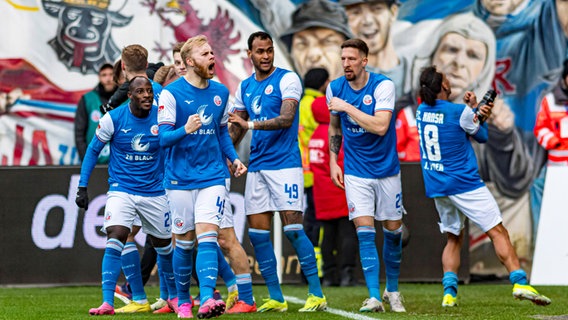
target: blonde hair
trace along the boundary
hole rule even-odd
[[[190,58],[192,51],[195,47],[199,47],[204,45],[204,44],[208,43],[208,38],[204,35],[198,35],[188,39],[182,47],[180,53],[181,57],[183,61],[187,68],[187,59]]]

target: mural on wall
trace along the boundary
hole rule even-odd
[[[0,159],[3,166],[52,165],[78,165],[79,161],[73,140],[73,122],[75,107],[81,96],[96,86],[98,69],[104,62],[115,63],[123,46],[136,43],[148,48],[150,62],[172,63],[171,50],[175,44],[197,34],[206,34],[216,56],[216,77],[234,93],[239,82],[252,72],[252,66],[246,55],[248,35],[262,28],[272,34],[276,45],[276,65],[305,73],[308,67],[326,67],[332,74],[341,75],[340,42],[348,36],[358,37],[369,43],[369,70],[384,73],[397,85],[397,130],[401,160],[416,161],[411,150],[417,150],[412,124],[417,102],[417,77],[423,65],[436,64],[448,75],[454,94],[451,99],[459,103],[465,90],[473,90],[479,98],[491,87],[499,92],[490,126],[490,143],[475,146],[482,178],[488,183],[499,204],[514,244],[525,267],[530,268],[532,235],[530,188],[541,167],[542,150],[537,147],[533,129],[541,98],[558,83],[566,53],[568,25],[568,0],[457,0],[453,1],[421,0],[294,0],[135,0],[0,0],[0,16],[3,24],[20,28],[19,32],[0,33],[0,42],[12,44],[0,48]],[[481,274],[507,274],[492,254],[490,241],[479,229],[471,227],[472,271]]]

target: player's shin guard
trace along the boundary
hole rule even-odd
[[[323,295],[318,274],[314,248],[311,242],[306,235],[301,224],[292,224],[284,226],[284,232],[294,248],[296,252],[303,272],[308,282],[309,289],[309,293],[321,298]]]
[[[384,228],[383,229],[384,238],[383,245],[383,259],[385,264],[386,282],[386,290],[389,292],[397,292],[400,272],[400,268],[402,253],[402,226],[396,230],[390,231]]]
[[[259,269],[267,287],[271,299],[281,302],[285,302],[278,280],[276,266],[276,259],[270,237],[270,231],[250,228],[249,231],[249,237],[253,246],[256,258],[259,265]]]
[[[135,242],[127,242],[123,250],[121,258],[122,262],[122,266],[123,272],[130,286],[132,294],[132,300],[138,303],[143,303],[147,302],[147,298],[144,289],[141,273],[140,260],[140,256]]]
[[[189,294],[193,263],[193,255],[194,241],[180,240],[176,239],[176,246],[174,250],[173,259],[172,263],[175,279],[178,298],[178,305],[182,305],[184,303],[190,303],[190,292]]]
[[[165,300],[170,299],[177,297],[176,283],[173,268],[173,248],[171,242],[168,246],[164,247],[156,247],[155,249],[158,254],[157,260],[158,264],[158,269],[160,280],[160,297]]]
[[[200,284],[200,298],[202,302],[205,302],[212,298],[218,275],[218,253],[217,232],[213,231],[201,233],[197,238],[198,242],[198,250],[196,262],[196,272],[198,276]]]
[[[376,232],[373,227],[363,226],[357,228],[357,235],[359,242],[360,259],[369,294],[370,298],[375,298],[379,301],[381,301],[379,283],[379,277],[380,263],[378,258],[378,254],[375,242],[375,236]]]
[[[103,303],[105,302],[114,307],[114,293],[116,284],[121,271],[121,256],[124,246],[119,240],[112,238],[107,240],[104,254],[102,262],[102,285]]]

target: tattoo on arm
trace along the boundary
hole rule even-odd
[[[237,146],[242,140],[246,132],[246,129],[242,128],[238,125],[232,123],[229,127],[229,133],[232,141],[235,146]],[[235,111],[235,114],[239,116],[245,120],[249,119],[248,113],[245,111]]]
[[[329,140],[330,146],[330,151],[338,155],[340,151],[342,142],[342,135],[334,135],[330,137],[330,142]]]
[[[276,130],[290,128],[294,120],[296,114],[298,103],[296,100],[287,99],[282,102],[280,115],[274,118],[263,121],[256,122],[255,129],[264,130]]]

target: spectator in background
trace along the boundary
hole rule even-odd
[[[536,124],[534,129],[534,133],[538,142],[548,153],[548,157],[547,166],[568,166],[568,60],[565,60],[561,78],[555,88],[542,99],[540,110],[537,115]],[[546,174],[546,166],[544,166],[534,184],[532,188],[539,189],[538,195],[542,198]],[[533,235],[536,235],[536,231],[538,226],[539,214],[533,220]],[[540,198],[539,203],[543,200]]]
[[[308,70],[304,78],[304,95],[300,101],[299,108],[299,139],[304,179],[304,193],[306,200],[306,208],[304,212],[304,227],[306,234],[314,246],[317,255],[319,248],[319,223],[316,221],[312,188],[314,181],[313,173],[310,168],[310,163],[308,145],[311,137],[318,124],[314,118],[312,111],[312,104],[315,99],[319,97],[323,97],[326,88],[329,83],[329,74],[327,70],[323,68],[316,68]]]
[[[181,50],[183,46],[186,43],[184,41],[180,42],[179,42],[175,45],[174,46],[172,50],[172,55],[174,63],[174,68],[175,74],[179,77],[181,77],[185,75],[187,70],[181,56]]]
[[[334,79],[342,75],[340,49],[341,42],[353,36],[349,29],[347,21],[347,17],[343,7],[336,3],[326,0],[309,0],[298,7],[292,15],[292,24],[290,28],[279,37],[284,43],[289,51],[297,73],[303,78],[309,69],[320,67],[328,69],[330,79]]]
[[[173,65],[169,65],[167,66],[163,66],[159,68],[156,72],[154,76],[154,81],[161,85],[165,87],[168,84],[179,78],[176,73],[175,70],[175,66]]]
[[[115,84],[117,88],[122,86],[122,85],[125,81],[125,77],[124,73],[122,69],[122,60],[118,59],[115,63],[113,67],[113,81]]]
[[[323,224],[323,239],[321,243],[321,248],[323,263],[323,286],[356,286],[355,267],[357,256],[357,237],[354,225],[348,218],[348,207],[344,190],[334,185],[331,179],[329,161],[329,145],[328,132],[330,117],[325,96],[316,97],[311,106],[314,118],[318,125],[309,141],[310,165],[313,175],[313,193],[316,219]],[[343,149],[338,156],[338,164],[343,170]]]
[[[74,122],[75,142],[80,160],[83,161],[88,144],[90,143],[95,134],[101,114],[99,107],[102,104],[107,103],[108,99],[112,96],[116,89],[116,85],[113,81],[113,65],[106,63],[100,67],[98,75],[99,82],[95,88],[82,96],[77,107]],[[109,157],[109,147],[107,146],[102,150],[97,162],[98,164],[108,163]]]

